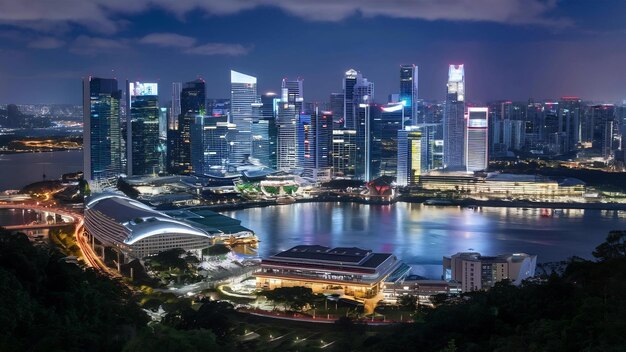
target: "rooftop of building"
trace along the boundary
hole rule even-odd
[[[354,247],[339,247],[333,248],[317,245],[300,245],[276,254],[267,259],[272,260],[301,261],[309,263],[317,263],[327,265],[334,265],[360,267],[366,269],[375,269],[393,255],[389,253],[375,253],[370,250]]]
[[[536,258],[536,255],[532,255],[525,253],[505,253],[493,256],[484,256],[477,252],[459,252],[448,258],[449,259],[454,257],[463,259],[464,260],[478,261],[499,262],[519,262],[524,260],[527,258]]]
[[[163,234],[182,234],[209,237],[208,233],[191,225],[173,218],[165,214],[152,209],[145,204],[117,194],[99,194],[89,199],[86,206],[87,210],[97,211],[101,214],[125,227],[129,231],[126,233],[117,233],[116,240],[127,245],[131,245],[138,241],[151,236]]]

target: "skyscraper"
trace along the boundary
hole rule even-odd
[[[423,121],[418,121],[418,66],[414,65],[400,65],[400,95],[399,100],[403,103],[405,111],[405,119],[410,119],[412,125],[419,123],[423,123]]]
[[[330,110],[333,116],[333,128],[344,128],[344,93],[331,93],[330,98]]]
[[[121,156],[120,102],[122,93],[118,88],[116,79],[110,79],[91,77],[86,77],[83,81],[83,163],[84,179],[91,180],[119,175],[122,171]]]
[[[226,161],[228,157],[229,146],[225,136],[236,128],[233,124],[229,123],[226,116],[217,117],[200,115],[196,115],[194,122],[191,126],[191,156],[193,172],[199,174],[221,176],[226,167]]]
[[[298,167],[298,148],[297,129],[300,115],[296,108],[294,95],[290,101],[288,87],[282,88],[281,100],[278,104],[278,114],[276,119],[277,137],[277,170],[289,171]]]
[[[396,181],[399,186],[407,186],[417,184],[422,168],[422,146],[421,139],[422,135],[417,126],[406,126],[405,129],[399,130],[397,132],[397,142],[398,146],[397,161],[397,170]]]
[[[156,174],[160,172],[159,129],[158,83],[127,82],[127,141],[126,145],[127,161],[127,172],[128,176],[139,175]]]
[[[311,118],[311,123],[314,129],[315,151],[315,167],[318,171],[324,169],[331,167],[331,158],[332,146],[333,116],[331,111],[322,111],[317,106]]]
[[[466,156],[466,171],[470,172],[477,171],[486,170],[488,166],[488,108],[484,107],[470,107],[468,110],[468,115],[465,140],[466,142],[465,150]]]
[[[464,149],[465,143],[465,121],[464,117],[465,103],[465,90],[464,69],[464,65],[450,65],[443,122],[444,156],[444,167],[451,169],[461,170],[465,168],[465,153]]]
[[[182,82],[172,82],[172,92],[171,103],[168,127],[171,130],[178,130],[178,118],[181,113],[181,104],[180,97],[181,99]]]
[[[253,104],[258,102],[257,91],[257,78],[255,77],[231,70],[231,117],[230,122],[235,124],[237,132],[235,140],[232,141],[233,145],[229,159],[229,163],[236,164],[244,162],[247,157],[251,155],[251,130],[253,119]]]
[[[343,128],[353,129],[355,128],[354,117],[354,87],[357,82],[358,73],[355,69],[351,69],[345,72],[343,82]]]
[[[261,110],[261,115],[260,119],[267,121],[268,155],[268,160],[266,166],[275,169],[277,168],[277,126],[276,122],[278,111],[278,106],[280,99],[274,92],[269,92],[262,95],[261,100],[262,105]]]
[[[204,115],[206,110],[206,97],[205,80],[198,79],[193,81],[184,83],[182,87],[180,101],[181,109],[181,113],[178,118],[177,140],[175,144],[175,150],[170,153],[174,158],[174,173],[189,173],[192,171],[191,160],[191,145],[190,128],[195,119],[196,115]]]

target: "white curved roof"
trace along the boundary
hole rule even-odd
[[[131,245],[141,240],[151,236],[163,234],[182,235],[192,235],[212,238],[208,233],[153,209],[144,204],[121,195],[113,194],[100,194],[89,199],[85,208],[91,211],[96,211],[120,224],[127,229],[126,233],[116,234],[116,241],[122,242],[127,245]]]

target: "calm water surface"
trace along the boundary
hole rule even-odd
[[[511,252],[524,252],[538,255],[538,262],[546,262],[562,260],[574,255],[589,258],[593,249],[604,240],[608,232],[615,229],[626,229],[626,211],[572,210],[557,211],[550,216],[542,216],[540,209],[502,208],[480,208],[476,210],[453,207],[437,207],[405,203],[383,206],[342,203],[302,203],[289,205],[231,211],[223,213],[241,220],[243,225],[255,231],[261,241],[258,250],[259,256],[267,256],[300,244],[318,244],[328,246],[356,246],[376,251],[393,253],[412,266],[414,273],[433,278],[440,277],[442,257],[461,251],[477,251],[487,255]]]
[[[11,189],[19,189],[26,185],[34,182],[41,181],[45,172],[47,179],[55,179],[60,177],[65,173],[81,171],[83,166],[82,163],[83,153],[80,151],[67,151],[11,154],[0,154],[0,190]]]

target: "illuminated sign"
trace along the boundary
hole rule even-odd
[[[462,65],[450,65],[449,68],[449,77],[448,81],[451,82],[460,82],[464,81],[464,65],[460,64]]]
[[[158,83],[146,83],[134,82],[130,82],[129,86],[130,96],[153,96],[158,95]]]
[[[485,119],[469,119],[468,126],[468,127],[473,128],[487,128],[487,120]]]

